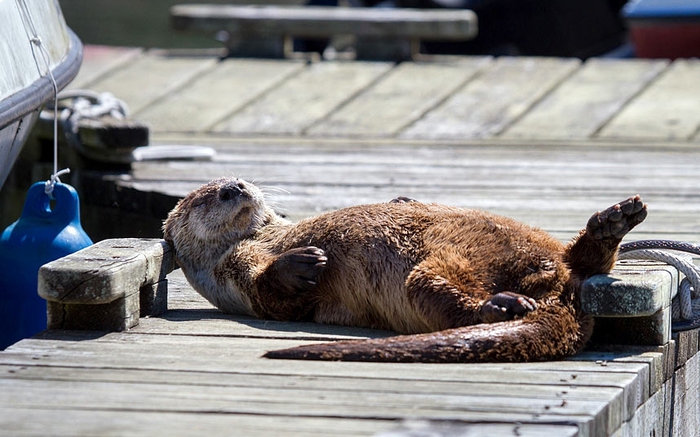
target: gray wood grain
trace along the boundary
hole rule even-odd
[[[94,82],[90,83],[90,89],[97,91],[107,91],[126,102],[131,112],[136,113],[148,105],[185,85],[194,78],[216,65],[217,61],[214,57],[205,58],[195,57],[175,57],[156,50],[151,50],[131,62]]]
[[[322,119],[391,69],[391,64],[374,62],[324,62],[311,64],[304,71],[254,102],[243,110],[214,127],[215,132],[233,134],[251,133],[260,134],[301,134],[310,126]]]
[[[552,58],[516,58],[504,57],[498,59],[480,75],[463,87],[452,93],[445,102],[409,127],[400,134],[403,138],[456,139],[490,137],[498,134],[525,114],[531,106],[545,95],[562,80],[575,71],[579,64],[579,60]]]
[[[700,69],[700,60],[694,59],[680,59],[673,62],[659,78],[617,114],[607,126],[599,133],[599,137],[608,139],[617,138],[640,139],[675,140],[688,140],[700,129]]]
[[[596,133],[601,128],[631,99],[651,82],[667,65],[667,61],[653,60],[630,60],[624,62],[608,59],[590,59],[574,74],[537,104],[515,125],[506,130],[501,136],[508,138],[536,138],[561,139],[586,138]]]
[[[401,129],[417,120],[442,101],[490,63],[490,58],[466,58],[456,62],[436,63],[402,63],[371,87],[317,125],[308,130],[308,134],[315,136],[345,136],[349,137],[364,136],[378,137],[395,136]]]
[[[269,60],[226,59],[204,74],[195,78],[185,87],[171,93],[135,114],[136,117],[145,121],[156,131],[183,132],[194,132],[207,130],[215,124],[241,109],[263,93],[275,87],[286,79],[302,70],[304,64],[300,62],[288,62]]]
[[[83,60],[78,75],[65,89],[71,89],[90,88],[94,82],[105,76],[113,73],[127,64],[134,61],[143,54],[143,49],[139,48],[110,47],[104,46],[96,46],[84,45]]]

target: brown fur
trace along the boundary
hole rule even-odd
[[[174,208],[165,223],[165,239],[175,246],[178,262],[194,288],[222,311],[278,320],[307,320],[323,323],[386,329],[407,335],[375,340],[338,342],[267,353],[270,358],[288,358],[435,362],[522,361],[560,358],[580,351],[592,332],[592,319],[579,311],[578,294],[582,281],[594,274],[608,272],[614,264],[618,244],[624,234],[645,218],[646,208],[636,196],[593,216],[585,229],[567,246],[545,232],[513,220],[480,211],[406,201],[352,207],[320,215],[294,224],[281,218],[265,205],[261,192],[255,186],[237,179],[218,179],[191,193]]]

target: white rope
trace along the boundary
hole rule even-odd
[[[58,123],[57,112],[58,104],[57,100],[58,92],[58,86],[50,66],[50,56],[41,39],[34,24],[30,11],[24,0],[15,0],[20,13],[30,44],[35,63],[39,72],[42,77],[48,75],[53,88],[54,98],[53,142],[53,172],[49,180],[46,181],[45,188],[45,193],[51,197],[56,183],[60,181],[59,176],[70,172],[69,169],[58,170]],[[39,53],[43,62],[45,69],[40,68],[35,49],[38,48]]]
[[[78,134],[80,121],[86,119],[91,119],[96,120],[107,115],[120,120],[128,118],[129,112],[126,102],[116,98],[113,94],[107,92],[101,93],[88,90],[68,90],[58,94],[56,101],[68,101],[68,103],[62,103],[59,118],[63,126],[63,130],[70,145],[78,150],[83,150]],[[54,117],[59,112],[58,107],[55,108]]]
[[[679,286],[678,292],[672,303],[672,318],[674,322],[695,320],[700,318],[700,268],[694,264],[691,256],[669,252],[673,250],[698,254],[698,247],[685,243],[678,243],[666,241],[653,242],[654,240],[640,243],[638,248],[634,247],[636,243],[630,243],[624,246],[619,254],[617,259],[639,259],[659,261],[670,265],[676,268],[685,276]]]

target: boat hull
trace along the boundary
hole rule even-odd
[[[5,0],[0,0],[0,39],[9,42],[0,46],[0,187],[2,187],[34,124],[42,107],[54,97],[54,87],[43,61],[39,46],[30,42],[34,29],[48,57],[48,63],[59,90],[64,89],[77,74],[81,64],[83,47],[79,38],[67,27],[58,2],[50,0],[40,0],[23,3]],[[27,8],[23,12],[19,4],[26,4]]]

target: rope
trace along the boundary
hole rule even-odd
[[[63,91],[57,95],[56,102],[61,101],[71,101],[68,103],[62,103],[61,107],[60,114],[57,118],[61,121],[66,138],[69,144],[77,150],[84,150],[78,134],[79,130],[79,122],[84,119],[91,119],[96,120],[102,117],[107,116],[117,119],[122,120],[127,118],[129,114],[128,106],[125,102],[117,98],[112,94],[107,92],[101,93],[84,89]],[[57,105],[54,110],[54,118],[59,112]]]
[[[674,331],[690,329],[700,326],[700,268],[694,264],[692,257],[685,254],[691,254],[700,255],[700,246],[689,243],[666,240],[642,240],[621,245],[618,255],[618,259],[643,259],[663,262],[676,268],[685,276],[680,283],[677,295],[672,302],[672,318]],[[678,254],[669,251],[683,252],[684,254]]]
[[[41,77],[48,75],[52,85],[54,96],[53,144],[53,172],[49,180],[46,181],[45,188],[45,192],[49,197],[53,198],[52,194],[56,183],[60,181],[59,176],[70,172],[69,169],[58,170],[58,131],[57,106],[58,86],[50,66],[50,55],[43,43],[34,24],[29,8],[24,0],[16,0],[16,1],[30,45],[35,63]],[[39,62],[37,58],[36,49],[38,49],[40,56],[45,68],[43,69],[39,66]]]

